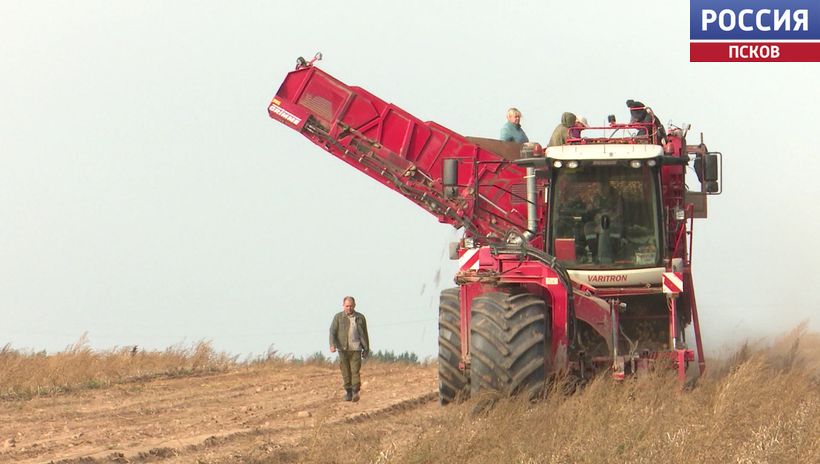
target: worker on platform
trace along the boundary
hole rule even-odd
[[[561,117],[561,121],[555,128],[549,140],[548,146],[559,146],[564,144],[569,135],[569,130],[575,126],[577,119],[575,114],[568,112],[564,112]]]
[[[587,119],[583,116],[577,116],[575,124],[569,130],[569,134],[570,138],[580,138],[582,130],[588,127]]]
[[[369,339],[365,316],[355,310],[356,305],[355,298],[351,296],[344,296],[343,301],[343,310],[335,315],[330,326],[330,352],[338,352],[345,393],[344,401],[351,401],[355,402],[359,400],[361,382],[360,377],[361,360],[369,355]]]
[[[521,143],[528,143],[528,138],[522,128],[520,123],[521,117],[521,112],[516,108],[512,107],[507,110],[507,122],[502,127],[500,133],[500,140]]]
[[[641,102],[629,99],[625,102],[630,111],[631,123],[651,123],[653,128],[653,135],[657,144],[664,145],[666,142],[666,133],[662,123],[652,110]],[[645,135],[645,131],[641,130],[639,132],[640,135]]]

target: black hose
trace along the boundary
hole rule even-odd
[[[558,261],[555,257],[544,252],[525,243],[514,245],[503,243],[503,244],[490,244],[491,251],[494,255],[503,254],[513,254],[521,256],[521,258],[528,257],[540,262],[554,270],[565,289],[567,293],[568,331],[568,337],[571,345],[575,345],[576,321],[574,309],[573,290],[571,278],[566,270]]]

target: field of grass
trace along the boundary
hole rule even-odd
[[[536,403],[513,399],[500,401],[490,411],[476,413],[475,400],[453,408],[450,414],[393,461],[409,463],[444,462],[475,463],[645,463],[672,462],[730,463],[819,463],[820,457],[820,334],[807,332],[801,327],[767,347],[758,349],[745,344],[731,359],[713,364],[712,370],[690,391],[682,392],[673,375],[655,375],[618,384],[604,377],[593,382],[580,392],[570,396],[554,394]]]
[[[315,365],[329,365],[335,363],[335,356],[329,356],[320,351],[303,358],[280,354],[271,348],[265,355],[239,360],[237,356],[214,350],[210,341],[199,341],[188,346],[180,344],[161,350],[147,350],[134,346],[117,347],[106,350],[92,350],[84,334],[79,340],[61,352],[51,353],[13,349],[9,344],[0,348],[0,399],[24,399],[39,395],[74,391],[87,388],[102,388],[114,384],[160,377],[174,377],[221,372],[240,369],[263,368],[278,364],[288,364],[291,368],[306,364]],[[391,351],[379,352],[371,356],[370,362],[404,363],[419,364],[418,357],[412,353],[401,353],[397,355]]]
[[[197,342],[190,346],[176,345],[161,351],[147,351],[131,346],[99,351],[90,348],[84,335],[78,341],[61,352],[51,354],[13,349],[8,344],[0,349],[0,399],[28,398],[37,395],[71,391],[84,388],[101,388],[111,384],[163,375],[174,376],[223,371],[240,366],[236,357],[216,352],[208,341]]]
[[[290,453],[282,456],[282,462],[363,463],[654,463],[658,462],[751,463],[820,463],[820,335],[800,327],[765,346],[743,345],[728,359],[710,361],[708,372],[691,389],[683,390],[672,372],[662,372],[618,382],[602,376],[570,396],[556,391],[534,402],[521,398],[476,397],[464,403],[421,410],[408,417],[397,411],[395,418],[381,419],[378,427],[365,420],[332,431],[319,426]],[[0,350],[0,400],[8,401],[91,388],[105,388],[113,384],[164,376],[186,376],[245,369],[268,369],[284,362],[298,374],[301,364],[327,364],[331,359],[315,356],[302,360],[271,354],[243,361],[214,351],[207,341],[160,351],[146,351],[127,347],[93,352],[83,339],[61,353],[49,354],[14,350],[7,346]],[[256,461],[250,451],[242,462],[267,462],[268,454]]]
[[[327,437],[313,441],[308,455],[298,462],[349,463],[527,463],[648,463],[671,462],[711,463],[819,463],[820,456],[820,333],[808,333],[801,327],[766,347],[743,346],[729,359],[712,361],[709,372],[690,390],[684,392],[673,373],[661,373],[620,382],[601,377],[573,395],[551,394],[534,403],[521,398],[493,399],[495,405],[485,409],[486,397],[444,407],[446,413],[432,417],[423,432],[397,443],[365,423],[347,432],[347,439]]]

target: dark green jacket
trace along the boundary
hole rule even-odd
[[[335,347],[339,350],[349,350],[348,341],[348,335],[350,328],[350,324],[349,317],[342,311],[334,316],[330,329],[330,345]],[[368,352],[370,347],[368,334],[365,316],[358,312],[354,312],[354,316],[356,320],[357,327],[363,351]]]
[[[549,141],[548,146],[559,146],[564,144],[568,135],[569,129],[575,125],[577,118],[575,114],[569,112],[565,112],[562,114],[561,123],[554,130]]]

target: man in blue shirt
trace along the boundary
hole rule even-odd
[[[500,140],[505,141],[510,141],[520,143],[527,143],[528,139],[520,124],[521,112],[516,108],[513,107],[508,109],[507,114],[507,122],[502,127],[500,133]]]

